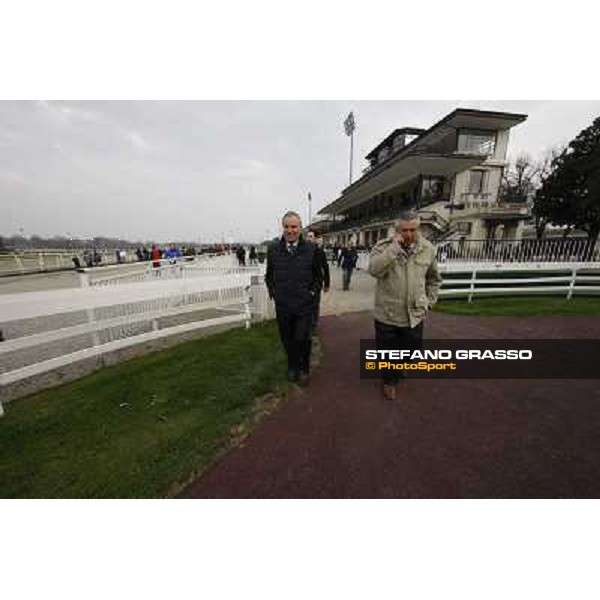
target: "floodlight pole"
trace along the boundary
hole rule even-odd
[[[352,132],[350,136],[350,156],[349,177],[349,183],[351,186],[352,182],[352,176],[353,156],[353,135],[354,129],[352,129]]]
[[[350,137],[350,153],[349,176],[349,185],[353,184],[352,183],[352,176],[353,154],[353,134],[356,126],[354,116],[351,111],[344,122],[344,127],[346,135]]]

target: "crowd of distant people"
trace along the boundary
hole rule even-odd
[[[247,266],[246,259],[246,248],[241,245],[234,250],[239,266]],[[248,253],[249,265],[252,266],[258,265],[259,261],[258,258],[258,254],[255,246],[251,245]]]
[[[84,250],[82,258],[83,258],[83,266],[78,256],[73,256],[72,260],[74,265],[77,269],[85,267],[90,268],[100,266],[102,262],[102,253],[95,248]]]
[[[137,262],[152,262],[153,267],[157,268],[164,264],[175,264],[180,259],[189,259],[194,256],[207,253],[221,255],[233,252],[240,266],[247,266],[247,257],[250,266],[259,264],[259,256],[255,245],[250,246],[248,252],[244,246],[234,246],[219,244],[204,246],[200,249],[190,246],[171,244],[162,245],[158,244],[153,244],[149,246],[139,245],[134,251]],[[71,258],[75,268],[91,268],[103,265],[103,253],[97,248],[85,249],[82,256],[75,255]],[[127,250],[119,248],[115,248],[114,253],[116,264],[125,264],[127,260]],[[160,261],[169,261],[165,263]]]
[[[191,246],[180,246],[173,244],[160,245],[152,244],[151,246],[141,245],[134,250],[137,262],[151,262],[154,268],[160,267],[165,261],[169,261],[165,264],[175,264],[179,259],[192,257],[206,252],[219,255],[231,252],[235,255],[239,266],[255,266],[259,264],[259,254],[255,245],[246,246],[240,245],[231,247],[217,244],[204,248],[200,251]],[[328,261],[342,269],[343,273],[343,289],[348,291],[353,271],[358,268],[359,252],[369,252],[370,248],[353,244],[324,246],[321,237],[317,242],[323,249]],[[103,253],[96,248],[91,248],[84,251],[82,257],[73,256],[73,261],[75,268],[91,268],[103,265]],[[116,264],[125,264],[127,260],[127,250],[120,248],[115,248],[114,253]]]

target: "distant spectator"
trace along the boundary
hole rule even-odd
[[[101,253],[95,248],[93,248],[92,253],[93,266],[98,266],[101,264],[102,260]]]
[[[93,260],[92,255],[89,249],[84,250],[83,258],[87,268],[92,268],[93,266]]]
[[[169,246],[167,250],[166,249],[165,258],[171,259],[170,260],[170,264],[176,264],[177,260],[177,258],[181,258],[181,253],[177,247],[175,246]]]
[[[339,248],[338,243],[334,244],[331,250],[332,255],[331,260],[332,260],[332,264],[337,264],[338,258],[338,252]]]
[[[253,244],[250,248],[249,255],[250,264],[253,265],[257,265],[258,263],[258,258],[255,246]]]
[[[151,252],[151,256],[153,268],[159,268],[161,265],[160,261],[161,259],[161,252],[159,246],[153,243]]]
[[[245,261],[246,252],[244,247],[243,246],[239,246],[236,251],[236,258],[237,256],[239,266],[246,266]]]
[[[315,252],[321,271],[319,288],[315,290],[315,301],[313,313],[312,332],[315,333],[318,325],[320,312],[321,292],[323,291],[327,293],[330,287],[330,273],[325,252],[322,246],[322,238],[316,236],[315,230],[309,229],[306,238],[308,242],[316,246]]]
[[[346,246],[342,252],[341,261],[341,265],[343,272],[343,291],[349,291],[350,283],[353,271],[356,267],[358,256],[355,245]]]

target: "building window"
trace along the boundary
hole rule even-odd
[[[471,194],[480,194],[485,192],[487,187],[487,172],[482,170],[470,170],[468,192]]]
[[[404,140],[404,144],[405,146],[409,144],[417,138],[419,136],[416,134],[406,134]]]
[[[458,145],[457,149],[458,153],[467,154],[473,154],[490,156],[494,153],[496,137],[495,132],[476,130],[461,130],[458,137]]]
[[[383,161],[388,157],[389,153],[389,149],[386,145],[379,151],[378,156],[378,162],[382,162]]]
[[[444,183],[445,181],[443,177],[435,176],[422,177],[421,196],[421,202],[433,202],[442,199],[444,190]]]

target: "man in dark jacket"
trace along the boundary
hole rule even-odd
[[[321,269],[323,287],[319,289],[315,297],[315,305],[313,313],[313,322],[312,327],[313,333],[315,332],[318,324],[320,308],[321,294],[321,290],[327,293],[329,291],[330,283],[330,273],[326,255],[324,250],[316,237],[315,231],[311,229],[308,229],[306,238],[309,242],[315,245]]]
[[[322,272],[316,245],[306,242],[301,235],[301,220],[298,214],[290,211],[285,214],[282,220],[283,236],[270,244],[267,254],[267,264],[265,280],[270,297],[275,301],[277,319],[280,336],[288,358],[288,377],[290,381],[297,382],[303,386],[307,385],[309,376],[313,314],[316,296],[322,285]]]
[[[355,245],[354,244],[345,247],[342,252],[341,265],[343,272],[343,291],[348,291],[353,271],[356,266],[358,260],[358,256]]]

